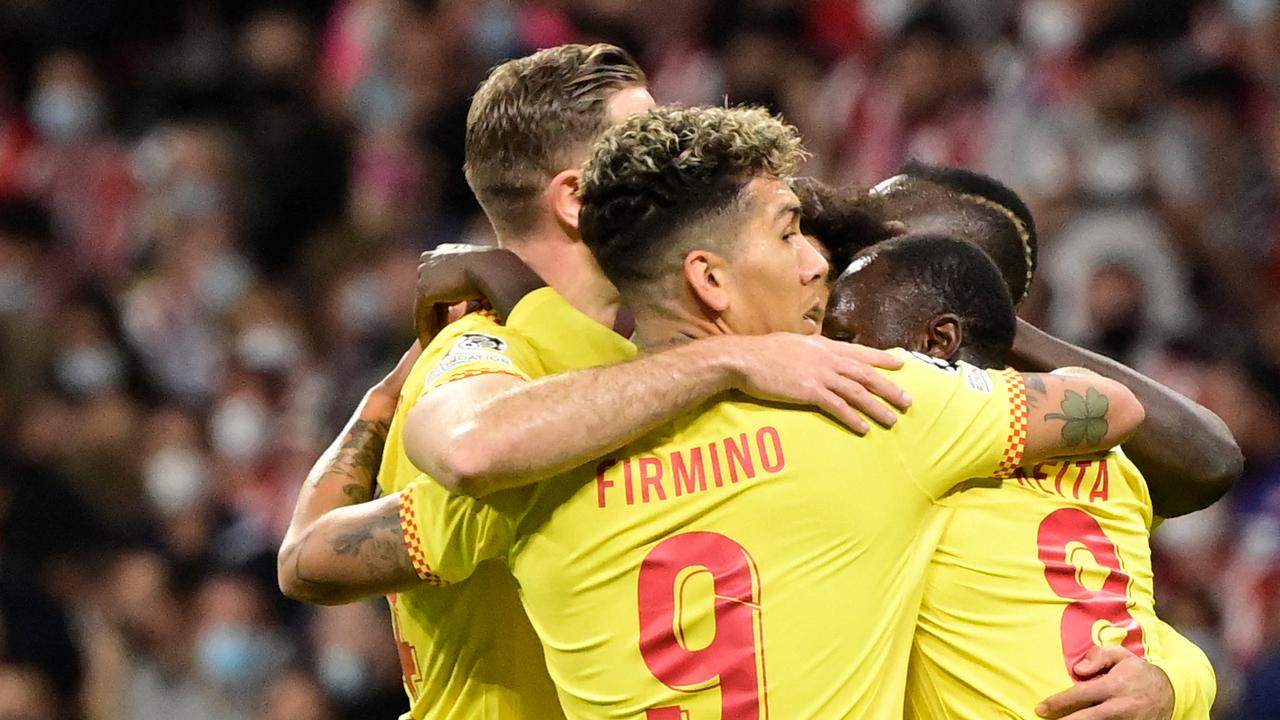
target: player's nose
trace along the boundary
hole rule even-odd
[[[800,245],[800,269],[802,282],[807,285],[819,280],[825,281],[830,268],[827,260],[810,239],[806,235],[805,242]]]

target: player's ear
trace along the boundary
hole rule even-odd
[[[683,268],[685,280],[694,295],[708,310],[717,315],[722,314],[729,308],[730,298],[727,286],[728,279],[727,265],[719,255],[705,250],[694,250],[685,257]]]
[[[920,351],[932,357],[948,360],[952,360],[959,353],[963,340],[963,328],[960,318],[954,314],[947,313],[933,318],[924,329],[919,341],[922,346]]]
[[[581,174],[581,169],[574,168],[562,171],[553,177],[547,189],[548,197],[552,210],[557,222],[568,236],[579,239],[579,214],[581,207],[581,199],[579,193]]]

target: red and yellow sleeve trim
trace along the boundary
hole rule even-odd
[[[451,373],[447,373],[432,383],[429,389],[434,389],[453,382],[464,379],[484,375],[507,375],[518,378],[524,381],[528,381],[528,377],[518,372],[491,368],[472,368],[470,369],[460,369]]]
[[[500,326],[504,324],[487,300],[473,301],[468,302],[465,315],[475,315],[489,320]]]
[[[434,586],[441,586],[449,584],[437,575],[432,569],[426,558],[423,548],[418,524],[416,503],[412,489],[406,489],[401,495],[399,506],[399,515],[402,533],[414,570],[420,579]]]
[[[1000,478],[1010,477],[1021,463],[1026,447],[1028,433],[1029,411],[1025,381],[1021,373],[1011,369],[1006,369],[1001,372],[1008,391],[1010,414],[1009,428],[1004,450],[1003,458],[995,473],[995,477]]]

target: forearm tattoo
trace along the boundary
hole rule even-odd
[[[347,529],[328,538],[327,542],[335,556],[348,557],[359,563],[362,571],[367,574],[362,582],[379,584],[395,582],[417,576],[403,538],[398,504],[391,504],[386,510],[358,526]],[[312,538],[312,532],[308,531],[299,544],[294,557],[294,574],[301,581],[317,587],[325,587],[326,582],[310,578],[303,568],[302,560],[305,548],[312,542],[325,542],[322,535]]]
[[[363,525],[349,529],[333,537],[329,542],[335,555],[354,556],[360,560],[373,578],[402,577],[415,575],[411,559],[405,546],[398,505],[390,505],[387,509]]]
[[[341,490],[354,504],[369,501],[372,496],[372,485],[381,459],[389,429],[389,422],[380,420],[374,421],[357,418],[350,425],[342,437],[330,447],[317,465],[311,481],[313,487],[317,487],[329,477],[346,481]]]
[[[1042,378],[1038,375],[1033,373],[1022,374],[1027,392],[1027,401],[1030,409],[1036,409],[1041,406],[1047,393],[1047,388]]]

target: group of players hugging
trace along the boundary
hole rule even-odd
[[[556,47],[496,66],[476,92],[466,125],[466,176],[502,248],[445,247],[423,255],[416,320],[420,342],[370,391],[301,487],[293,520],[279,553],[279,585],[289,597],[324,605],[387,596],[413,718],[711,720],[897,718],[1208,718],[1217,683],[1204,653],[1155,615],[1149,536],[1154,523],[1214,503],[1241,471],[1240,449],[1214,414],[1118,363],[1057,340],[1015,317],[1034,277],[1037,238],[1032,216],[1014,193],[988,176],[915,164],[869,191],[840,190],[795,175],[806,154],[796,128],[758,108],[655,108],[640,67],[620,48],[601,44]]]

